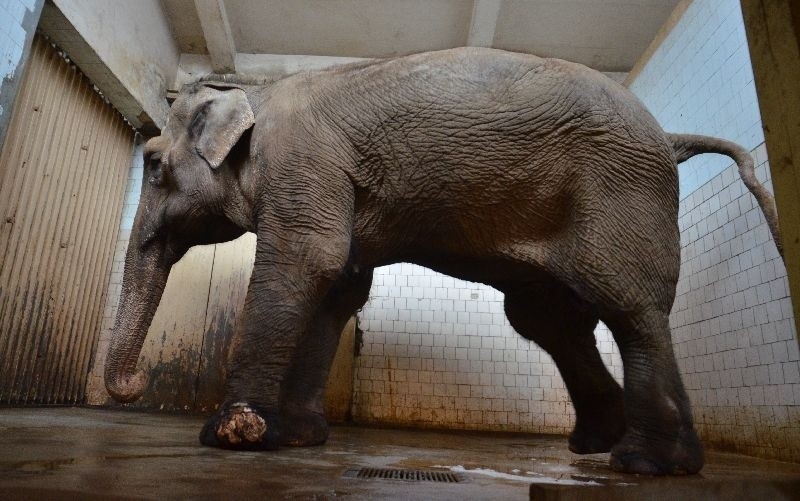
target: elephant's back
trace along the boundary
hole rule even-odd
[[[331,129],[345,136],[341,144],[353,149],[347,157],[356,160],[348,174],[358,188],[356,235],[364,242],[376,242],[395,251],[422,248],[450,255],[478,254],[488,249],[508,249],[520,242],[574,242],[576,249],[582,241],[605,242],[608,228],[624,228],[641,210],[652,227],[671,228],[677,213],[677,176],[671,149],[656,121],[629,91],[606,77],[583,66],[559,60],[494,50],[469,48],[423,54],[335,70],[315,86],[317,115],[331,121]]]
[[[677,198],[677,178],[671,148],[657,122],[628,90],[597,72],[578,64],[492,49],[460,48],[347,67],[319,75],[315,108],[324,108],[332,127],[346,136],[342,142],[352,147],[356,164],[349,176],[382,207],[382,215],[397,214],[398,219],[416,213],[445,212],[462,227],[476,221],[485,226],[516,226],[520,223],[496,211],[495,206],[503,200],[510,214],[537,208],[523,224],[527,229],[531,217],[543,234],[552,231],[566,215],[563,204],[593,204],[601,193],[621,200],[631,196]],[[487,216],[470,219],[467,215],[474,212]]]
[[[428,170],[442,163],[454,162],[464,169],[478,168],[493,172],[507,167],[538,164],[525,161],[525,157],[541,152],[580,163],[592,156],[624,152],[642,157],[645,162],[667,166],[674,165],[671,147],[658,123],[635,96],[622,86],[598,72],[576,63],[493,49],[477,48],[459,48],[420,54],[336,70],[320,81],[319,106],[347,136],[347,143],[354,145],[360,159],[368,164],[378,162],[381,168],[406,169],[421,167]]]
[[[389,124],[399,130],[410,128],[430,131],[435,139],[437,130],[457,132],[456,139],[470,135],[473,140],[493,133],[516,136],[525,135],[528,140],[558,135],[581,140],[607,132],[624,134],[614,139],[632,144],[639,142],[663,150],[668,143],[661,128],[646,108],[630,91],[601,73],[579,64],[557,59],[487,48],[463,47],[347,66],[321,72],[313,78],[320,107],[327,110],[353,134],[374,130]]]

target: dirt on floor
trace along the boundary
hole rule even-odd
[[[504,499],[663,499],[673,501],[680,499],[800,499],[800,464],[764,460],[726,453],[708,452],[706,465],[699,476],[653,478],[615,473],[608,466],[608,454],[580,456],[568,452],[565,437],[539,435],[373,429],[356,427],[334,427],[327,445],[308,448],[290,448],[269,452],[233,452],[200,446],[197,436],[204,419],[200,417],[81,408],[0,408],[0,499],[339,499],[451,499],[455,500]],[[450,477],[451,482],[417,481],[377,478],[358,478],[361,467],[361,475],[410,476],[407,470],[453,474],[428,476]],[[401,472],[380,472],[381,467]]]

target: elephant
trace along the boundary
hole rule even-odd
[[[505,313],[513,329],[551,354],[567,387],[577,418],[567,446],[577,454],[608,452],[615,470],[644,474],[692,474],[703,468],[704,456],[672,348],[668,318],[674,299],[680,264],[677,164],[703,152],[730,155],[765,214],[777,246],[780,242],[775,202],[754,175],[752,158],[742,146],[714,137],[666,133],[631,91],[582,64],[486,48],[457,48],[302,72],[261,84],[233,78],[209,78],[184,86],[171,107],[164,131],[144,144],[144,182],[125,260],[121,300],[107,355],[104,378],[109,395],[121,402],[135,401],[147,387],[147,377],[135,364],[172,267],[191,246],[229,241],[248,231],[257,234],[255,261],[242,315],[231,340],[224,400],[199,433],[201,444],[243,451],[324,444],[329,431],[322,409],[326,378],[344,323],[367,302],[374,268],[396,262],[416,263],[455,277],[492,286],[504,294]],[[622,387],[613,379],[601,360],[592,331],[601,320],[611,329],[625,366]]]

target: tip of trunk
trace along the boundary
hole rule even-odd
[[[138,400],[144,392],[147,386],[148,379],[146,374],[141,370],[131,376],[123,377],[110,377],[107,372],[105,382],[108,393],[117,401],[121,403],[129,403]]]

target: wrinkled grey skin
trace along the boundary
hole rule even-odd
[[[576,453],[612,452],[611,465],[623,471],[652,474],[699,472],[704,460],[673,353],[668,322],[679,271],[677,163],[701,152],[718,151],[735,157],[752,190],[759,188],[746,150],[714,138],[665,134],[641,103],[624,88],[579,64],[487,49],[457,49],[295,75],[265,87],[202,83],[186,87],[174,103],[166,130],[146,145],[145,181],[126,259],[122,299],[104,374],[110,395],[125,403],[140,397],[148,378],[136,369],[137,357],[172,265],[193,245],[227,241],[251,230],[257,234],[256,259],[242,319],[232,342],[225,402],[200,433],[203,444],[236,449],[271,449],[283,445],[310,445],[324,442],[328,433],[322,408],[325,380],[343,324],[366,301],[374,267],[397,262],[414,262],[456,277],[493,286],[505,294],[505,311],[515,330],[551,353],[566,383],[578,420],[568,443]],[[596,349],[593,330],[600,319],[611,327],[625,366],[624,390],[610,377]],[[778,224],[768,192],[758,196],[775,232]]]

